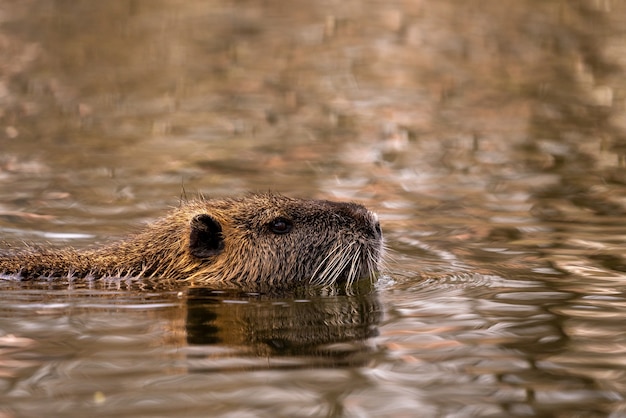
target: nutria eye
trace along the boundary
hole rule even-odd
[[[270,222],[269,226],[272,232],[278,234],[283,234],[287,233],[291,231],[293,225],[291,221],[285,218],[276,218],[276,219]]]

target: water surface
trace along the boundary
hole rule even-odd
[[[311,289],[287,295],[215,289],[139,289],[121,278],[99,283],[60,281],[21,283],[6,277],[0,280],[0,416],[73,416],[373,416],[621,416],[626,414],[625,286],[626,188],[624,94],[626,5],[621,1],[479,1],[305,2],[122,0],[115,2],[23,1],[7,3],[0,8],[0,231],[3,248],[31,243],[84,248],[126,236],[187,198],[272,190],[295,196],[359,201],[378,212],[390,250],[386,270],[375,288],[352,291]]]

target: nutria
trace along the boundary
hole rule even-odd
[[[147,226],[145,230],[124,240],[96,249],[78,250],[70,248],[60,250],[31,248],[0,254],[0,273],[27,279],[61,277],[98,279],[116,277],[150,278],[159,281],[180,281],[195,285],[209,285],[223,283],[259,284],[274,285],[311,284],[328,285],[339,281],[349,284],[362,277],[373,279],[380,265],[383,250],[382,235],[376,215],[359,204],[297,199],[275,194],[252,194],[242,198],[201,199],[184,203],[166,216]]]

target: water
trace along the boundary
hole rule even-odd
[[[375,289],[267,295],[211,289],[144,290],[131,287],[122,279],[99,283],[52,282],[24,284],[6,278],[0,281],[0,416],[346,416],[569,416],[592,417],[626,415],[625,259],[626,220],[624,37],[626,3],[621,1],[315,2],[140,1],[76,2],[24,0],[0,6],[0,233],[5,246],[39,245],[87,247],[123,237],[178,203],[180,197],[233,195],[269,189],[296,196],[356,200],[378,211],[390,250],[386,270]]]

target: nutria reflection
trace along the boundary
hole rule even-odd
[[[369,352],[371,348],[366,344],[366,340],[378,334],[377,326],[382,317],[381,306],[373,291],[361,294],[325,296],[305,295],[283,297],[249,294],[234,291],[230,292],[214,291],[210,289],[191,289],[187,307],[187,342],[192,345],[216,344],[242,348],[255,356],[307,356],[324,359],[338,365],[366,362],[368,357],[359,355]]]

